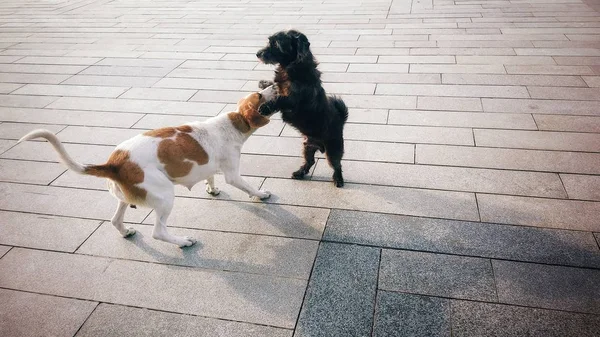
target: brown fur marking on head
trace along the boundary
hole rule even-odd
[[[279,66],[278,67],[276,71],[274,81],[277,85],[277,90],[278,96],[284,96],[284,97],[289,95],[291,88],[291,82],[288,75],[286,71],[283,67]]]
[[[240,113],[234,112],[230,112],[229,114],[228,112],[228,117],[232,123],[235,128],[242,133],[246,133],[250,131],[251,129],[250,125],[248,123],[245,119]]]
[[[161,163],[165,164],[165,169],[168,175],[172,178],[182,177],[189,174],[193,166],[192,160],[199,165],[207,164],[209,160],[208,155],[202,147],[193,137],[186,133],[179,132],[174,139],[165,139],[160,142],[158,146],[157,155]]]
[[[122,150],[115,150],[110,156],[107,162],[102,165],[91,165],[85,167],[85,173],[87,174],[110,179],[114,181],[118,184],[128,201],[132,203],[146,200],[147,191],[144,189],[136,186],[144,181],[144,172],[136,163],[129,160],[129,152]]]
[[[241,115],[244,118],[251,128],[258,128],[264,126],[270,122],[269,118],[262,116],[258,111],[259,106],[262,102],[260,93],[253,93],[242,99],[238,102],[238,110]]]

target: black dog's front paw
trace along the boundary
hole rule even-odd
[[[333,182],[335,186],[339,188],[344,186],[344,180],[342,175],[341,172],[337,173],[336,171],[333,176]]]
[[[268,104],[263,104],[259,107],[258,111],[261,115],[266,116],[267,116],[271,115],[273,111],[271,106]]]
[[[300,168],[300,169],[292,173],[292,177],[293,179],[297,179],[299,180],[304,178],[306,174],[304,168]]]
[[[269,80],[260,80],[258,86],[261,89],[265,89],[270,86],[274,84],[274,82]]]

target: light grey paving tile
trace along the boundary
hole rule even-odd
[[[473,131],[477,146],[490,147],[515,148],[530,149],[576,151],[600,152],[600,135],[588,133],[577,133],[530,131],[504,130],[476,130]]]
[[[96,144],[97,145],[110,145],[115,146],[126,140],[142,133],[144,131],[142,130],[115,128],[92,127],[78,126],[68,126],[58,134],[58,136],[62,142],[71,143]]]
[[[0,106],[5,107],[23,107],[38,108],[42,108],[48,105],[59,98],[55,97],[41,96],[27,96],[5,95],[0,95]]]
[[[393,162],[407,162],[412,163],[414,159],[414,145],[410,144],[396,143],[383,143],[348,140],[344,142],[345,150],[344,159]],[[247,140],[242,149],[242,153],[247,154],[281,155],[290,156],[302,156],[302,140],[297,138],[252,136]],[[318,157],[324,157],[318,153]]]
[[[594,56],[556,56],[553,57],[558,65],[567,66],[584,66],[588,65],[592,66],[600,64],[600,57]]]
[[[244,80],[257,80],[271,78],[273,77],[273,70],[238,70],[234,71],[214,69],[193,69],[177,68],[168,74],[167,78],[180,78],[203,79],[221,79]]]
[[[496,47],[484,48],[486,47],[479,48],[461,47],[463,48],[455,47],[443,47],[439,48],[410,48],[410,55],[515,55],[513,48],[500,47]]]
[[[155,88],[131,88],[124,93],[118,98],[127,99],[150,99],[155,100],[178,101],[186,101],[190,98],[195,94],[197,90],[177,89]]]
[[[447,84],[468,84],[491,85],[524,85],[547,86],[555,86],[559,87],[572,86],[585,86],[585,84],[579,76],[565,76],[543,75],[507,75],[495,74],[491,75],[485,74],[442,74],[442,83]]]
[[[547,172],[599,174],[600,155],[596,153],[586,153],[514,149],[509,149],[474,147],[450,146],[438,145],[416,144],[416,163],[449,166],[455,166],[489,168],[524,170]]]
[[[444,55],[438,56],[439,55],[430,56],[432,55],[408,56],[397,55],[391,56],[384,56],[386,55],[378,57],[378,63],[396,63],[419,64],[423,63],[428,64],[455,64],[456,62],[455,56]]]
[[[135,58],[140,57],[143,53],[142,51],[122,50],[118,50],[115,48],[111,50],[103,49],[96,49],[98,50],[90,49],[89,50],[83,49],[79,49],[68,52],[65,56],[72,57],[102,57],[100,58],[109,57],[123,58],[128,57]],[[119,49],[123,49],[122,45]],[[77,48],[81,48],[78,45]],[[137,47],[136,45],[132,47]]]
[[[361,64],[355,63],[349,64],[349,66],[347,71],[351,73],[409,73],[409,68],[408,64],[379,64],[381,63],[373,64],[367,64],[363,63]]]
[[[170,68],[174,68],[183,62],[180,60],[156,59],[134,58],[118,58],[106,57],[97,63],[96,65],[103,66],[115,66],[138,67],[149,67]]]
[[[373,322],[373,316],[377,284],[377,268],[380,255],[379,249],[368,247],[364,247],[331,243],[322,243],[319,249],[311,279],[309,283],[304,304],[299,316],[295,336],[334,336],[345,335],[362,336],[369,335]]]
[[[0,108],[0,118],[5,121],[10,122],[42,123],[55,124],[86,125],[124,127],[129,127],[138,121],[144,115],[132,113],[116,113],[92,111],[62,110],[39,109],[17,108]]]
[[[0,139],[0,153],[2,153],[8,150],[14,146],[16,145],[16,141],[12,140],[6,140],[2,139],[1,141]]]
[[[400,214],[439,217],[466,220],[479,220],[473,194],[461,192],[452,192],[382,186],[372,186],[352,184],[346,184],[343,189],[334,189],[331,182],[302,181],[267,178],[262,187],[274,193],[266,202],[282,204],[293,204],[305,206],[322,207]],[[314,192],[322,196],[317,201],[312,196]]]
[[[63,173],[67,169],[61,164],[38,162],[30,162],[15,160],[0,159],[0,181],[4,181],[36,184],[47,185]]]
[[[584,175],[561,174],[561,179],[563,183],[570,199],[576,199],[591,200],[600,201],[600,176]]]
[[[539,75],[543,74],[554,75],[594,75],[593,71],[589,67],[585,66],[545,65],[507,65],[505,66],[507,74],[528,74]]]
[[[223,79],[216,80],[212,79],[179,78],[163,78],[154,85],[154,87],[161,88],[182,88],[199,90],[197,89],[220,90],[242,90],[242,86],[247,82],[243,80]],[[258,90],[258,84],[247,90]]]
[[[243,154],[240,159],[240,171],[242,175],[265,177],[269,177],[290,178],[293,172],[297,170],[303,162],[302,158],[294,157],[271,156]]]
[[[456,63],[461,64],[488,64],[495,65],[499,64],[510,65],[546,65],[544,64],[554,65],[556,64],[551,56],[494,56],[490,55],[480,56],[466,56],[460,55],[456,57]]]
[[[579,115],[597,115],[598,102],[589,101],[561,100],[510,99],[495,98],[482,98],[483,108],[485,112],[505,112],[546,114]]]
[[[419,143],[431,143],[461,145],[474,145],[473,140],[473,136],[471,130],[464,128],[428,127],[417,126],[383,125],[347,124],[344,128],[344,139],[372,141],[402,142]]]
[[[524,40],[481,40],[483,39],[475,40],[470,40],[464,39],[464,35],[462,40],[437,40],[437,46],[446,48],[450,47],[455,48],[461,47],[478,48],[497,48],[504,47],[508,48],[517,47],[532,47],[533,45],[529,38],[525,38]],[[493,36],[486,36],[491,38]]]
[[[438,219],[351,211],[333,210],[329,218],[323,240],[380,246],[399,249],[404,249],[514,260],[588,267],[600,267],[600,251],[591,233],[567,230],[551,229]]]
[[[0,310],[0,333],[4,336],[18,337],[27,336],[73,336],[97,306],[96,302],[23,292],[6,289],[0,289],[0,299],[3,304]]]
[[[435,110],[478,111],[482,111],[482,106],[481,99],[477,98],[469,98],[447,97],[435,97],[419,96],[417,103],[417,108],[421,110]]]
[[[391,48],[393,44],[391,45],[386,45],[386,47],[359,47],[356,52],[356,55],[409,55],[409,48]]]
[[[237,61],[217,61],[195,60],[189,60],[181,64],[179,68],[205,69],[216,69],[239,70],[251,70],[255,68],[259,64],[258,61],[251,62]]]
[[[205,193],[203,184],[197,187],[197,193],[201,193],[206,199],[177,198],[174,209],[169,218],[169,226],[198,229],[268,235],[296,238],[317,239],[321,237],[329,211],[322,209],[267,204],[258,202],[250,203],[246,193],[240,192],[243,199],[232,193],[233,188],[220,182],[225,179],[219,176],[216,180],[217,187],[222,191],[217,201]],[[253,186],[259,186],[255,179],[244,178]],[[149,224],[154,224],[154,214],[143,222]],[[226,202],[222,200],[241,199],[247,202]],[[231,214],[237,214],[233,218]],[[179,195],[183,194],[175,192]]]
[[[600,117],[590,116],[572,116],[550,115],[540,115],[534,114],[533,116],[539,129],[549,131],[562,131],[585,132],[600,133]]]
[[[22,58],[14,63],[21,64],[41,64],[52,65],[50,64],[59,65],[92,65],[103,59],[100,58],[88,57],[62,57],[40,56],[27,56]]]
[[[508,129],[522,129],[537,130],[536,123],[531,115],[521,114],[497,113],[484,113],[478,112],[474,113],[464,112],[440,111],[406,110],[390,110],[387,124],[413,125],[454,127],[468,127]]]
[[[285,329],[217,319],[204,317],[187,315],[102,303],[96,309],[81,328],[76,336],[85,336],[108,337],[116,335],[124,336],[141,337],[150,335],[159,336],[173,335],[185,337],[291,337],[293,331]]]
[[[600,227],[598,220],[600,215],[600,203],[596,202],[588,201],[562,200],[498,195],[478,194],[477,199],[480,213],[482,221],[521,225],[552,228],[592,231],[598,230]]]
[[[153,129],[162,127],[167,126],[171,126],[184,124],[189,122],[198,121],[204,121],[210,117],[199,116],[179,115],[170,115],[152,114],[148,114],[142,118],[135,124],[131,127],[138,129]]]
[[[597,314],[600,310],[600,270],[558,266],[544,265],[517,262],[492,260],[497,287],[499,300],[504,303],[553,309]]]
[[[207,102],[211,103],[215,102],[222,103],[231,103],[235,104],[242,98],[254,91],[236,91],[214,90],[199,90],[189,101],[196,102]]]
[[[293,329],[307,282],[299,280],[240,273],[212,271],[182,267],[153,264],[96,257],[13,248],[12,252],[0,260],[0,269],[5,276],[0,281],[0,286],[18,289],[126,305],[247,322]],[[139,292],[140,285],[143,285],[144,293]],[[198,289],[210,289],[210,291],[198,291]]]
[[[85,69],[88,66],[62,65],[49,65],[15,64],[0,64],[0,72],[15,73],[36,73],[43,74],[76,74]]]
[[[97,66],[93,65],[88,67],[84,70],[76,73],[83,75],[113,76],[123,76],[130,77],[128,76],[141,77],[163,77],[167,75],[173,68],[145,67],[136,67],[114,66]]]
[[[10,246],[0,246],[0,258],[2,258],[12,247]]]
[[[414,83],[433,84],[440,83],[440,74],[417,74],[395,73],[339,73],[331,72],[329,73],[324,73],[322,77],[323,81],[331,83],[343,82],[358,83]]]
[[[109,222],[105,222],[77,251],[77,253],[90,255],[151,262],[200,268],[252,273],[308,280],[318,246],[318,241],[249,234],[230,233],[174,228],[169,229],[170,234],[189,236],[196,238],[199,249],[190,250],[182,256],[180,247],[156,240],[152,238],[153,226],[141,225],[134,226],[136,234],[125,241],[115,228]]]
[[[343,63],[358,64],[365,63],[365,64],[378,62],[378,57],[369,55],[322,55],[322,54],[318,56],[319,62],[330,63]]]
[[[586,100],[595,101],[600,100],[600,88],[566,88],[562,87],[558,88],[554,87],[528,87],[528,91],[529,91],[532,98],[543,99],[563,99],[582,100]]]
[[[392,291],[414,293],[419,294],[486,301],[497,301],[492,266],[489,259],[397,250],[382,249],[378,289]]]
[[[215,103],[177,102],[154,100],[117,99],[103,98],[66,97],[62,97],[47,107],[53,109],[82,110],[106,111],[127,112],[133,112],[153,114],[184,114],[198,116],[213,116],[219,113],[223,108],[225,104]]]
[[[11,83],[0,83],[0,94],[8,94],[24,86],[22,85],[24,84]]]
[[[32,95],[55,96],[68,96],[93,97],[116,98],[128,89],[125,87],[112,87],[90,86],[60,85],[32,84],[28,84],[14,92],[15,95]]]
[[[517,86],[486,86],[464,85],[431,85],[409,84],[378,84],[377,89],[375,93],[381,95],[391,94],[400,95],[439,96],[476,97],[493,97],[516,98],[530,98],[526,88]]]
[[[409,73],[457,73],[480,74],[506,74],[506,72],[503,65],[494,64],[488,65],[466,65],[462,64],[458,65],[447,65],[425,64],[411,64]]]
[[[600,56],[600,51],[596,48],[515,48],[515,52],[519,55],[546,55],[557,56],[561,55],[568,56]]]
[[[600,87],[600,76],[582,76],[583,79],[589,87],[593,87],[597,88]]]
[[[169,59],[192,60],[218,60],[223,58],[226,55],[222,53],[195,52],[191,52],[177,51],[173,52],[163,51],[149,51],[143,53],[142,57],[150,59]],[[146,49],[151,49],[150,47]]]
[[[11,139],[18,140],[27,133],[35,129],[43,128],[51,131],[52,132],[56,133],[65,128],[65,125],[40,124],[20,123],[4,122],[0,124],[0,138],[5,139]]]
[[[527,335],[536,336],[559,337],[594,337],[600,327],[600,320],[597,315],[583,314],[534,308],[528,308],[508,305],[455,300],[451,302],[452,318],[452,333],[457,336],[466,337],[487,336],[491,337],[510,336],[523,336]]]
[[[150,87],[159,81],[160,77],[145,77],[123,76],[107,76],[85,75],[74,75],[61,84],[76,85],[108,86],[137,87]],[[62,76],[60,75],[52,75],[55,76]]]
[[[345,160],[343,164],[344,170],[344,177],[347,182],[396,186],[475,192],[560,198],[566,198],[566,194],[557,174],[533,172],[437,166],[405,164],[362,162]],[[317,163],[312,179],[330,181],[331,170],[325,162],[321,160]]]
[[[63,216],[78,217],[90,219],[102,219],[106,220],[111,219],[117,205],[116,199],[106,192],[102,191],[80,190],[76,189],[44,186],[27,185],[8,183],[0,183],[0,189],[5,196],[10,196],[0,201],[0,209],[10,211],[36,213]],[[125,221],[140,223],[149,213],[150,209],[131,209],[126,213]]]
[[[324,83],[323,86],[328,93],[335,94],[373,94],[375,91],[376,85],[372,83]]]
[[[425,336],[438,337],[447,337],[451,335],[450,301],[446,299],[416,295],[379,291],[378,295],[373,332],[373,336],[381,337],[388,336],[394,336],[401,332],[402,336],[411,337]]]
[[[29,83],[52,84],[58,84],[70,77],[70,75],[50,74],[38,74],[16,73],[0,73],[0,82],[17,83]]]
[[[8,245],[58,251],[73,252],[97,229],[101,222],[97,220],[88,220],[45,215],[0,211],[3,220],[0,226],[0,243]]]
[[[417,106],[417,97],[409,96],[403,96],[361,95],[351,95],[345,94],[341,95],[345,103],[350,109],[351,112],[353,108],[363,108],[370,109],[368,108],[387,109],[415,109]]]
[[[346,122],[351,123],[386,124],[388,117],[388,109],[367,109],[353,108],[349,113],[348,121]]]

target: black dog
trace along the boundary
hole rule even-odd
[[[334,169],[333,179],[335,186],[342,187],[344,183],[342,174],[341,161],[344,153],[343,128],[348,116],[348,111],[345,104],[341,99],[334,96],[327,96],[320,79],[321,73],[317,68],[317,63],[310,50],[310,43],[305,35],[295,30],[290,30],[277,33],[269,37],[269,44],[257,52],[257,57],[266,64],[278,64],[274,79],[278,92],[277,98],[260,106],[259,112],[264,115],[269,115],[276,111],[281,111],[283,121],[291,125],[301,132],[305,138],[303,151],[305,163],[291,176],[296,179],[301,179],[308,173],[315,162],[314,156],[316,151],[325,152],[330,166]],[[261,80],[258,87],[265,88],[274,82]]]

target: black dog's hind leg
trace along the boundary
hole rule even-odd
[[[336,187],[340,187],[344,186],[344,181],[342,173],[341,160],[343,156],[344,152],[344,146],[342,137],[338,138],[340,139],[329,140],[326,144],[325,148],[326,152],[326,156],[329,164],[334,170],[333,177],[333,182]]]
[[[269,80],[260,80],[258,85],[259,89],[265,89],[270,86],[274,84],[274,82]]]
[[[309,173],[311,168],[315,164],[315,159],[314,157],[317,150],[324,151],[323,145],[318,143],[308,138],[304,142],[303,154],[304,156],[304,164],[296,171],[292,173],[292,178],[297,179],[302,179],[305,175]]]

